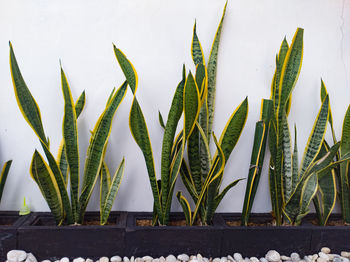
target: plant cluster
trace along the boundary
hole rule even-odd
[[[45,158],[35,149],[30,166],[30,174],[40,189],[58,225],[82,224],[87,206],[96,183],[100,179],[100,224],[106,224],[124,174],[125,160],[123,159],[112,177],[104,159],[111,131],[113,117],[126,94],[128,85],[133,95],[129,119],[130,130],[144,157],[153,196],[153,225],[168,225],[170,218],[170,214],[176,180],[180,177],[193,202],[193,211],[189,201],[182,192],[177,192],[176,196],[183,210],[187,225],[210,225],[216,210],[226,193],[242,179],[237,179],[221,190],[225,167],[233,150],[237,143],[245,125],[248,113],[248,98],[244,99],[231,115],[218,141],[213,130],[213,123],[215,107],[216,75],[220,40],[226,8],[226,4],[216,32],[207,64],[194,24],[191,53],[195,69],[193,73],[183,66],[181,79],[175,90],[166,121],[159,111],[159,122],[164,131],[162,141],[160,179],[156,176],[153,152],[146,122],[140,104],[137,99],[138,75],[133,65],[122,51],[113,45],[115,56],[126,79],[119,89],[112,91],[105,106],[92,131],[89,145],[86,156],[82,183],[80,183],[80,163],[77,120],[85,106],[85,92],[74,102],[66,76],[61,66],[60,70],[64,105],[64,114],[62,128],[62,140],[57,157],[54,157],[50,149],[50,141],[44,130],[39,107],[28,88],[21,74],[11,43],[10,44],[10,67],[17,102],[23,116],[39,139]],[[242,213],[242,225],[247,225],[262,172],[266,147],[270,150],[268,174],[273,217],[276,225],[298,225],[309,211],[310,205],[313,201],[320,225],[325,225],[334,207],[338,193],[341,204],[344,221],[350,224],[350,189],[349,185],[350,143],[350,106],[347,111],[344,120],[341,141],[336,140],[329,97],[325,85],[321,81],[321,105],[308,139],[300,166],[298,159],[297,136],[296,126],[294,126],[294,144],[289,129],[288,116],[291,108],[292,92],[297,82],[301,68],[303,55],[303,29],[298,28],[290,45],[285,38],[276,57],[276,68],[272,82],[270,99],[263,99],[260,119],[256,124],[253,146]],[[11,162],[5,163],[0,182],[0,199]],[[333,141],[332,147],[325,139],[328,122],[331,128]],[[210,148],[211,139],[215,144],[216,150],[213,155]]]

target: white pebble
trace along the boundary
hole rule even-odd
[[[258,260],[261,262],[268,262],[266,258],[262,257]]]
[[[159,262],[159,259],[157,258],[155,259],[153,259],[152,262]]]
[[[203,259],[204,262],[209,262],[209,259],[205,257]]]
[[[84,261],[87,262],[93,262],[93,260],[89,258],[88,258]]]
[[[329,254],[331,252],[330,248],[326,247],[322,247],[321,249],[321,253],[322,252],[326,254]]]
[[[315,261],[320,262],[327,262],[327,260],[322,257],[320,257]]]
[[[165,259],[162,255],[159,259],[160,262],[165,262]]]
[[[287,256],[282,255],[281,258],[281,259],[285,261],[288,260],[286,261],[291,260],[291,258]]]
[[[256,257],[250,257],[250,261],[255,262],[259,262],[259,259]]]
[[[220,262],[222,260],[219,258],[215,258],[214,257],[213,262]]]
[[[110,261],[113,262],[121,262],[122,260],[123,259],[119,256],[115,256],[111,257]]]
[[[135,260],[135,262],[143,262],[143,259],[139,257],[138,256]]]
[[[176,257],[173,255],[168,255],[166,258],[166,262],[176,262]]]
[[[227,257],[230,262],[235,262],[234,258],[230,255],[227,256]]]
[[[27,253],[25,251],[21,250],[12,250],[7,253],[7,258],[8,262],[19,262],[24,261],[27,257]]]
[[[182,261],[188,261],[189,260],[189,256],[186,254],[181,254],[177,256],[177,260],[178,259]]]
[[[311,257],[309,256],[304,256],[304,261],[307,262],[312,262]]]
[[[49,260],[44,260],[41,262],[52,262]]]
[[[134,262],[135,261],[135,257],[133,256],[130,258],[130,262]]]
[[[67,257],[63,257],[60,261],[61,262],[69,262],[69,259]]]
[[[341,261],[344,262],[349,262],[349,259],[344,257],[341,257]]]
[[[246,262],[251,262],[249,258],[247,257],[243,260]]]
[[[334,259],[334,255],[332,254],[327,254],[329,260],[333,260]]]
[[[109,258],[107,257],[101,257],[99,260],[99,262],[109,262]]]
[[[271,262],[279,262],[280,260],[280,255],[277,251],[273,250],[270,250],[265,256],[266,259]]]
[[[24,261],[27,262],[37,262],[37,260],[33,254],[32,253],[28,253],[27,256],[26,260]]]
[[[341,254],[341,256],[346,258],[350,258],[350,252],[344,251],[342,251]]]
[[[227,257],[221,257],[220,261],[223,262],[227,262],[228,261]]]
[[[81,257],[77,258],[76,258],[72,261],[75,262],[86,262],[84,261],[86,260]]]
[[[123,259],[123,262],[129,262],[130,261],[128,257],[125,256]]]
[[[147,261],[151,261],[154,259],[150,256],[145,256],[141,258],[143,259],[141,260]]]
[[[291,256],[291,260],[294,262],[296,262],[300,261],[300,257],[298,253],[293,252],[292,254],[291,252],[290,258]]]
[[[329,258],[325,253],[321,252],[318,253],[318,254],[320,258],[322,258],[326,260],[327,262],[329,259]]]
[[[233,256],[236,261],[240,261],[243,260],[242,255],[239,253],[234,253],[234,255]]]
[[[313,257],[311,258],[313,262],[317,260],[318,256],[319,255],[315,254],[311,256]]]

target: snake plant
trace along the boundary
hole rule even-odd
[[[338,142],[333,146],[321,157],[320,153],[324,144],[324,138],[329,117],[329,98],[327,94],[322,98],[322,105],[315,121],[305,149],[300,168],[298,166],[298,156],[296,128],[295,129],[294,148],[292,152],[291,137],[287,117],[290,110],[291,100],[291,95],[300,72],[303,52],[303,29],[298,27],[290,47],[285,39],[283,40],[279,54],[276,59],[276,69],[272,85],[271,96],[274,105],[271,119],[269,137],[269,146],[271,154],[269,170],[269,176],[270,190],[273,214],[277,225],[281,225],[287,223],[297,225],[301,223],[301,219],[309,212],[309,205],[316,194],[319,183],[319,179],[321,179],[334,169],[340,163],[347,160],[348,156],[344,156],[338,161],[333,160],[338,151],[340,145]]]
[[[334,208],[336,202],[337,190],[336,178],[338,178],[339,184],[339,196],[343,218],[346,223],[350,223],[350,210],[349,201],[350,197],[349,193],[348,172],[349,161],[340,164],[338,167],[331,170],[318,178],[318,191],[313,200],[318,219],[319,225],[326,225],[329,217]],[[349,143],[350,129],[350,106],[349,106],[344,117],[342,134],[339,150],[335,156],[335,160],[338,161],[346,156],[350,151]],[[336,138],[336,137],[333,125],[333,119],[331,109],[329,105],[329,124],[331,129],[333,144],[339,143]],[[330,147],[325,139],[318,157],[321,158],[330,151]],[[320,96],[321,100],[328,94],[326,87],[323,81],[321,80]]]
[[[18,105],[23,116],[38,137],[46,157],[47,163],[41,154],[36,149],[33,155],[30,167],[30,174],[39,187],[55,219],[57,225],[66,224],[79,224],[83,223],[86,208],[97,180],[101,176],[101,181],[106,181],[101,188],[101,197],[100,224],[106,224],[114,200],[118,191],[124,171],[124,158],[121,162],[112,180],[107,167],[104,161],[104,157],[111,130],[113,117],[124,97],[126,93],[127,84],[126,82],[117,90],[113,90],[111,95],[103,112],[100,116],[92,132],[86,158],[81,192],[79,195],[79,172],[80,158],[79,154],[77,120],[85,105],[85,92],[83,92],[74,104],[69,84],[61,66],[62,91],[64,99],[64,114],[62,130],[63,138],[59,149],[58,158],[54,157],[50,150],[50,143],[44,131],[39,107],[29,90],[21,74],[11,43],[10,44],[10,66],[14,89]],[[70,199],[67,191],[68,179],[70,179]]]
[[[193,76],[190,74],[186,79],[185,68],[183,68],[182,79],[176,89],[169,112],[167,121],[164,127],[163,143],[162,147],[161,180],[157,181],[155,170],[152,148],[145,119],[138,101],[136,95],[138,84],[138,78],[137,73],[134,67],[121,50],[114,46],[115,55],[119,64],[134,95],[131,109],[129,117],[129,124],[131,132],[135,140],[142,152],[145,160],[154,201],[154,224],[164,225],[168,225],[174,186],[180,169],[185,145],[184,141],[179,139],[180,136],[186,136],[193,128],[195,115],[189,115],[185,114],[184,121],[184,127],[179,136],[174,141],[176,129],[185,106],[195,107],[198,102],[198,95]]]
[[[194,26],[191,50],[192,58],[196,68],[195,81],[199,94],[199,103],[200,111],[191,134],[187,139],[187,152],[188,160],[183,159],[180,171],[182,180],[192,199],[195,204],[195,208],[192,214],[188,200],[183,196],[181,192],[177,192],[177,197],[182,207],[186,218],[187,224],[192,225],[199,219],[200,224],[207,225],[211,223],[216,209],[227,192],[241,180],[237,179],[220,192],[220,188],[224,172],[224,168],[234,147],[238,141],[241,134],[247,118],[248,108],[248,101],[246,97],[229,118],[218,142],[212,130],[214,116],[216,81],[216,71],[220,39],[226,8],[226,3],[212,46],[207,66],[206,64],[201,45],[196,32],[196,22]],[[213,157],[211,156],[210,147],[210,141],[212,135],[217,149]]]

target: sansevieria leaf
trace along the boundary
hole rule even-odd
[[[218,56],[219,46],[223,24],[225,14],[227,5],[227,2],[226,2],[220,22],[212,45],[208,63],[207,67],[208,73],[208,94],[207,98],[208,108],[208,141],[210,138],[210,134],[211,134],[214,115],[215,102],[216,84],[216,73]]]
[[[38,185],[43,195],[46,200],[55,219],[57,225],[61,224],[63,220],[63,207],[60,192],[54,176],[49,166],[45,162],[40,154],[35,150],[32,160],[30,170],[31,175]]]
[[[117,110],[126,93],[127,84],[126,80],[120,88],[116,91],[111,100],[98,120],[93,130],[89,145],[84,169],[84,173],[82,191],[79,200],[80,207],[79,214],[79,220],[80,224],[83,221],[86,208],[99,174],[103,159],[103,151],[108,141],[110,135],[113,117]]]
[[[112,179],[108,193],[105,199],[103,208],[101,210],[101,225],[102,225],[106,224],[113,205],[113,203],[115,199],[119,189],[121,181],[123,177],[124,172],[125,162],[124,158],[123,158]]]
[[[126,57],[119,49],[114,46],[114,51],[119,64],[123,72],[134,95],[132,105],[129,116],[129,124],[131,132],[136,142],[140,148],[144,156],[151,186],[153,196],[154,200],[154,207],[157,213],[159,220],[162,221],[163,219],[162,215],[163,213],[161,201],[160,196],[160,192],[157,184],[157,180],[155,171],[153,155],[151,144],[147,127],[141,108],[138,102],[136,97],[137,83],[137,74],[135,69],[131,63]]]
[[[51,170],[54,175],[61,195],[61,199],[68,224],[74,223],[73,215],[66,187],[65,179],[64,178],[55,159],[49,149],[49,144],[48,140],[45,135],[41,119],[40,112],[39,108],[31,93],[25,83],[17,63],[11,43],[10,44],[10,65],[13,84],[18,105],[21,111],[23,116],[28,123],[32,128],[39,139],[42,146],[47,159]]]
[[[78,136],[77,123],[77,118],[74,103],[70,89],[64,72],[61,67],[61,72],[62,90],[64,98],[65,104],[64,116],[63,123],[63,135],[66,154],[67,160],[69,166],[70,174],[71,196],[71,200],[73,213],[76,221],[78,216],[78,207],[79,185],[79,164],[80,160],[79,155]]]
[[[39,138],[43,144],[49,145],[42,125],[40,110],[36,102],[30,92],[23,78],[19,68],[17,62],[13,49],[12,44],[10,43],[10,62],[11,74],[16,97],[17,103],[25,119],[32,128]]]

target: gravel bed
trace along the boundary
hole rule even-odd
[[[350,252],[343,251],[339,254],[333,254],[328,247],[322,247],[319,253],[306,256],[300,258],[299,254],[294,252],[288,255],[280,255],[277,251],[273,250],[268,251],[265,256],[260,258],[254,257],[244,257],[239,252],[225,257],[210,258],[204,257],[200,254],[194,255],[181,254],[177,256],[171,254],[165,257],[154,258],[150,256],[138,257],[126,257],[114,256],[110,258],[106,257],[102,257],[97,261],[87,258],[83,258],[81,257],[70,260],[66,257],[64,257],[59,260],[52,261],[48,260],[43,260],[40,262],[349,262]],[[39,262],[32,253],[28,253],[22,250],[12,250],[7,253],[7,262]]]

